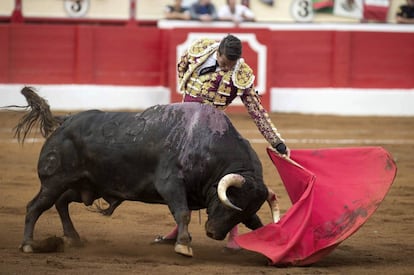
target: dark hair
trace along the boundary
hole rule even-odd
[[[221,55],[225,55],[227,59],[233,61],[237,60],[241,57],[242,53],[242,45],[240,39],[230,34],[229,34],[221,40],[218,50],[220,54]]]

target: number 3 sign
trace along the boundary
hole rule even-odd
[[[291,4],[291,14],[295,21],[300,22],[311,22],[313,19],[314,14],[313,11],[312,1],[310,0],[293,0]]]
[[[90,0],[64,0],[64,8],[67,14],[71,17],[75,17],[77,18],[85,16],[89,8],[90,4]]]

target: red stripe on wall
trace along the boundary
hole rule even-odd
[[[176,77],[176,46],[186,40],[188,33],[192,32],[247,33],[255,34],[259,43],[267,47],[267,60],[266,64],[267,78],[266,89],[281,87],[297,87],[396,88],[405,89],[414,87],[414,46],[414,36],[412,32],[401,32],[317,30],[279,30],[239,28],[208,28],[160,29],[156,27],[44,24],[4,24],[0,26],[0,83],[87,84],[130,85],[145,86],[166,86],[175,91]],[[256,53],[246,45],[244,57],[254,70],[258,71]]]

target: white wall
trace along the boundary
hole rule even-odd
[[[393,89],[365,89],[321,88],[317,89],[301,88],[272,88],[270,92],[271,99],[269,111],[274,112],[288,113],[321,114],[356,116],[414,116],[414,89],[403,90]],[[157,104],[170,104],[170,89],[163,87],[123,86],[95,85],[27,85],[35,87],[41,96],[48,100],[52,110],[60,110],[64,111],[93,109],[112,110],[141,110]],[[25,85],[21,84],[0,84],[0,107],[11,105],[26,106],[27,102],[20,92]],[[241,104],[240,100],[236,100],[234,104]]]
[[[36,84],[32,85],[28,84],[0,84],[0,107],[4,106],[15,105],[23,106],[28,105],[24,97],[20,92],[24,86],[32,86],[38,91],[39,95],[45,98],[49,103],[52,110],[85,110],[92,109],[115,110],[141,110],[157,104],[168,104],[170,101],[170,93],[168,89],[163,87],[127,86],[95,85],[46,85]]]
[[[320,88],[316,89],[302,88],[275,88],[271,90],[271,110],[274,112],[293,113],[314,114],[352,115],[365,116],[369,115],[374,116],[414,116],[414,89],[370,89]]]

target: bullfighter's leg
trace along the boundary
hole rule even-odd
[[[176,241],[178,233],[178,225],[176,224],[172,230],[168,233],[164,235],[157,235],[154,240],[153,243],[156,244],[174,244]]]
[[[277,197],[275,193],[272,189],[268,188],[268,194],[267,201],[272,211],[272,217],[275,223],[279,220],[279,215],[278,202]],[[226,247],[226,248],[235,249],[241,249],[241,247],[236,243],[234,239],[238,236],[238,227],[237,225],[229,232],[228,241]],[[254,215],[254,216],[243,223],[250,229],[254,230],[262,226],[262,223],[260,219],[257,215]]]
[[[228,236],[227,245],[226,243],[226,248],[234,250],[238,250],[242,248],[235,242],[235,237],[239,236],[238,235],[238,225],[237,225],[229,232]]]
[[[178,225],[176,225],[170,232],[162,236],[160,235],[155,238],[154,243],[158,243],[169,244],[175,241],[177,237],[178,233]],[[238,225],[236,225],[229,233],[227,242],[226,247],[226,248],[234,250],[238,250],[242,248],[236,243],[234,239],[238,236]]]
[[[39,247],[39,243],[36,243],[33,239],[33,234],[36,222],[42,213],[47,210],[51,208],[60,195],[65,191],[63,190],[59,190],[56,188],[47,188],[42,185],[42,186],[38,194],[28,203],[27,208],[25,220],[24,236],[22,244],[19,248],[24,252],[46,252],[50,249],[55,249],[50,247]],[[56,241],[59,242],[51,246],[60,245],[59,240],[62,240],[57,238]],[[54,248],[59,249],[58,246]]]
[[[174,225],[176,226],[172,229],[172,231],[165,235],[163,237],[164,240],[176,240],[178,233],[178,225]]]
[[[176,241],[178,233],[178,225],[176,224],[172,230],[168,233],[162,236],[163,235],[158,235],[154,241],[154,243],[164,243],[168,244]],[[190,214],[191,216],[191,212],[190,210]]]

